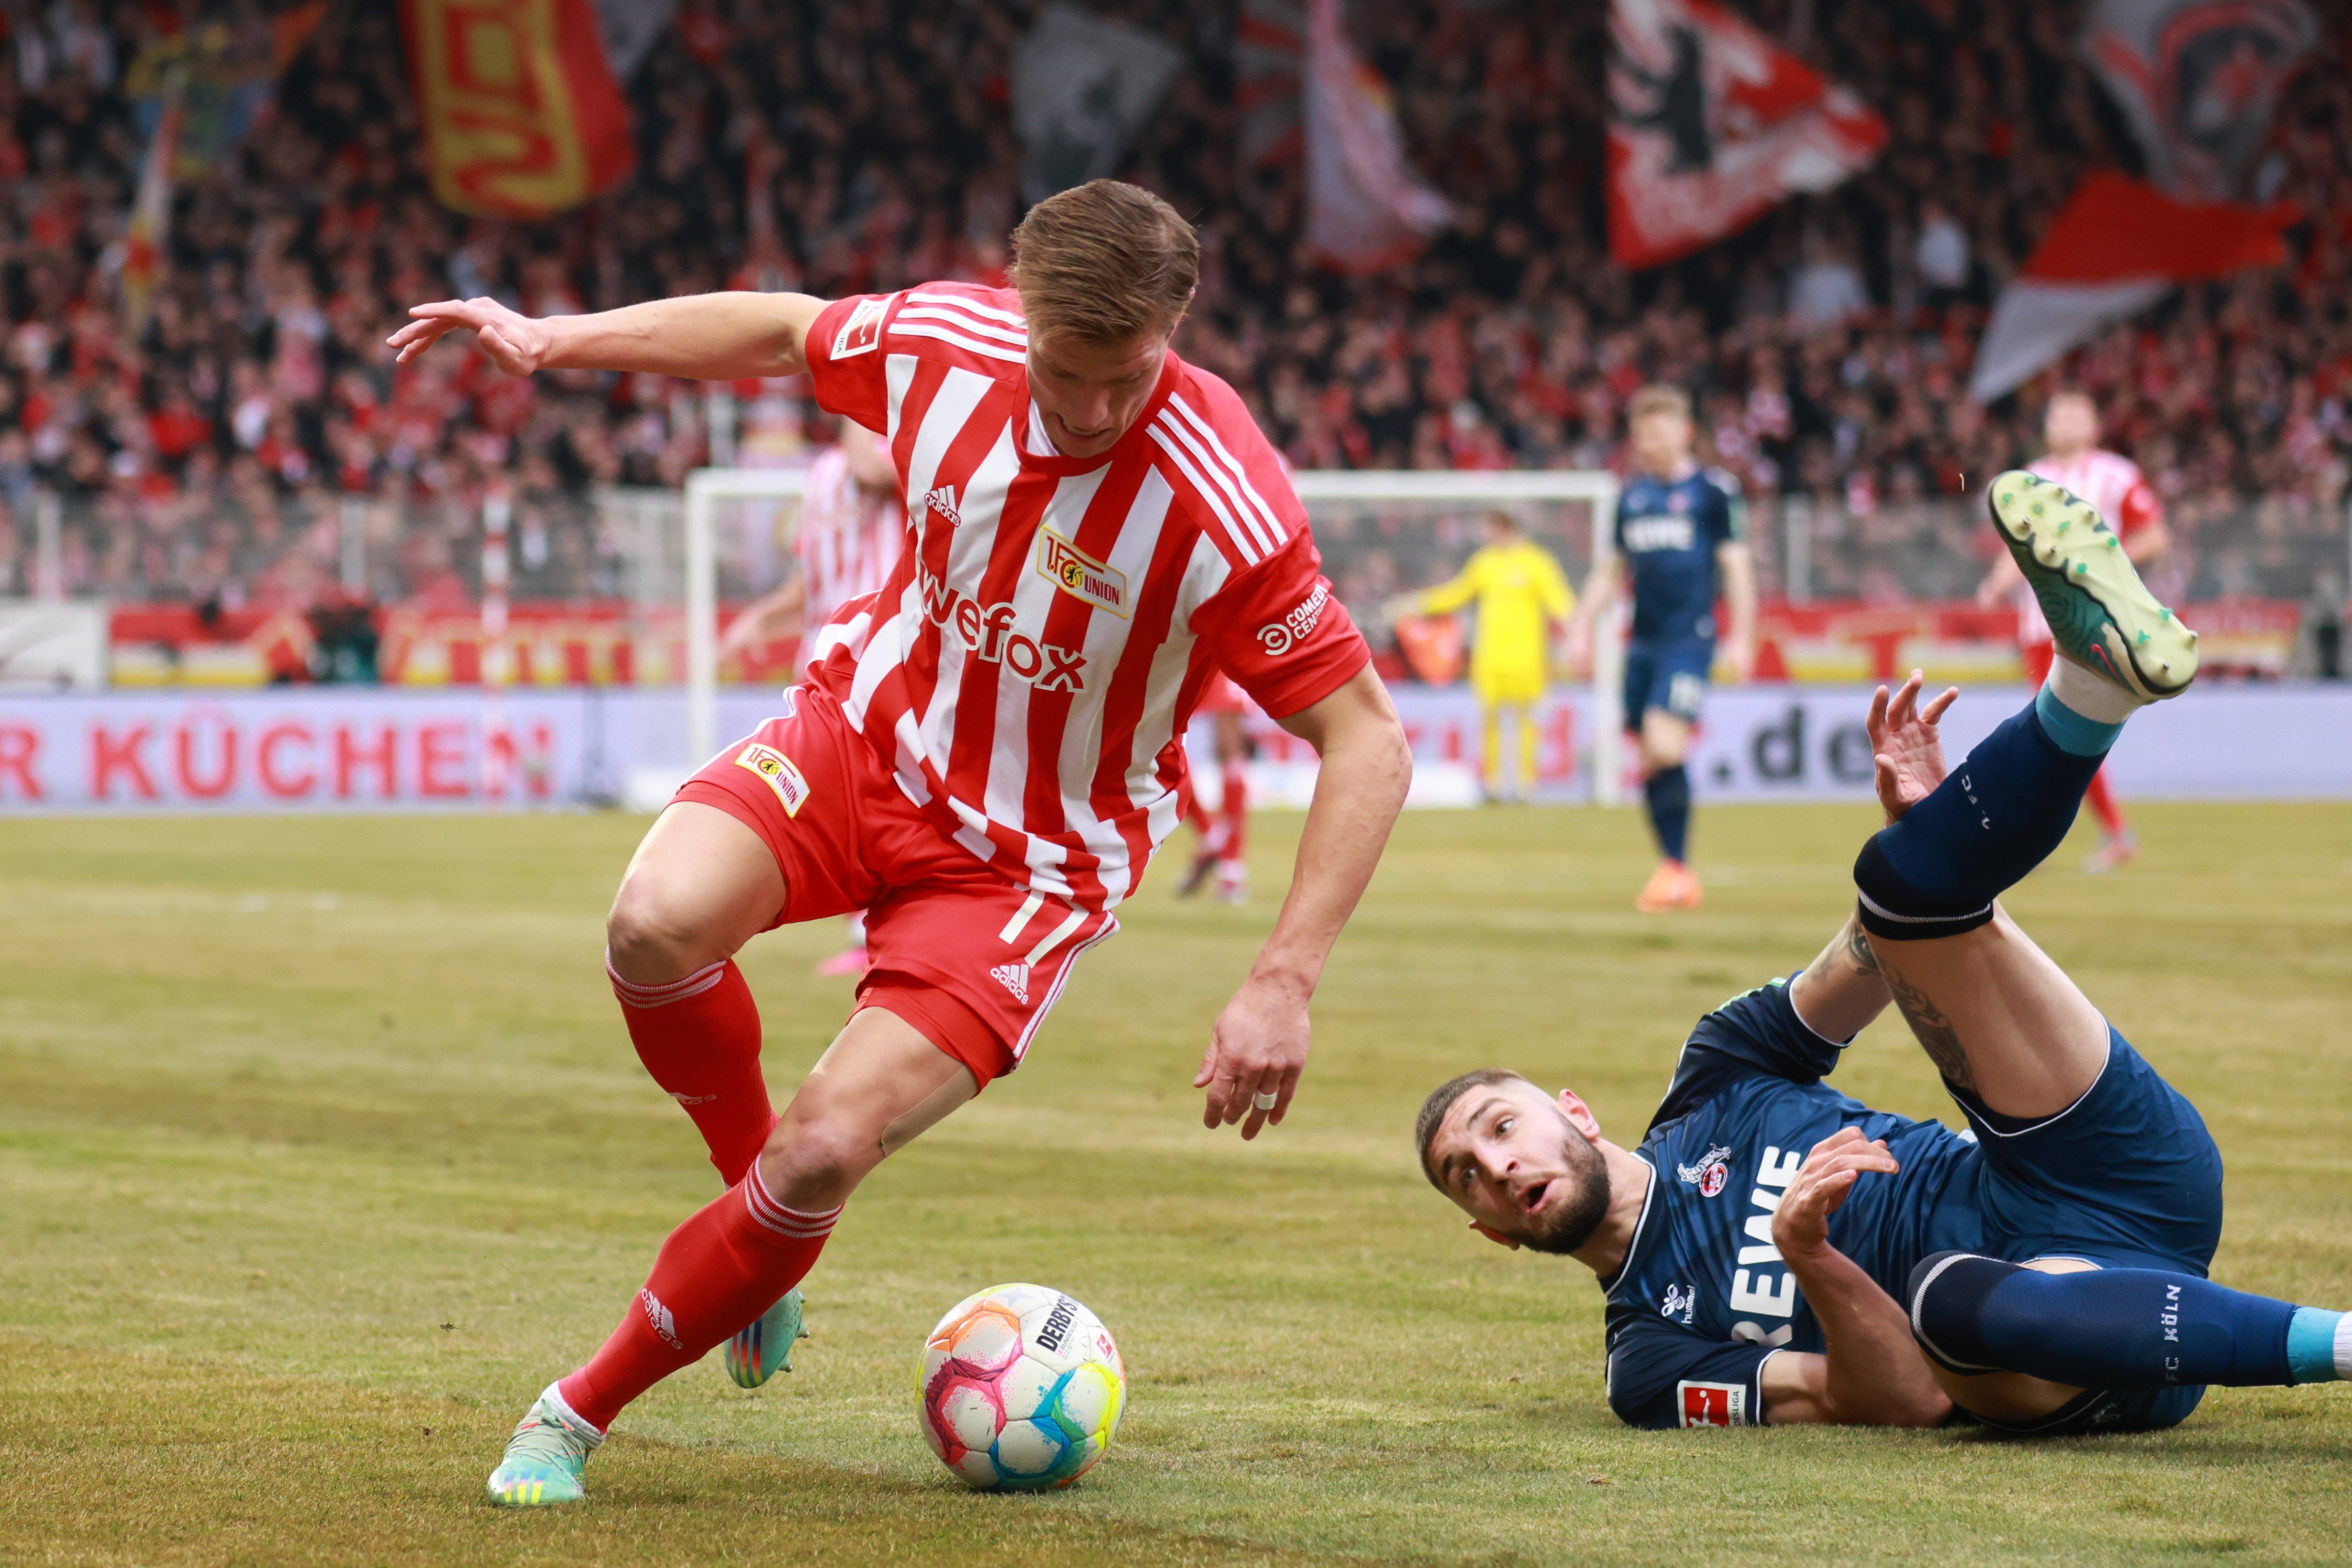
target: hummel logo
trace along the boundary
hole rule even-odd
[[[683,1345],[677,1333],[673,1312],[647,1289],[641,1289],[639,1295],[640,1303],[656,1334],[673,1348],[682,1351]]]
[[[924,506],[939,514],[950,527],[960,527],[961,521],[956,495],[952,486],[942,485],[934,488],[924,497]]]
[[[991,977],[1000,982],[1024,1008],[1029,1002],[1028,983],[1031,967],[1025,963],[1010,963],[993,967],[990,971]]]

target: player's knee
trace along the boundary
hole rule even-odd
[[[1921,890],[1897,870],[1885,846],[1889,837],[1904,831],[1899,822],[1883,830],[1866,841],[1853,865],[1853,879],[1860,897],[1859,922],[1874,939],[1924,940],[1960,936],[1992,922],[1996,909],[1994,902],[1937,897]]]
[[[713,952],[706,921],[694,900],[656,876],[634,874],[625,880],[608,914],[606,938],[614,967],[626,978],[646,984],[667,982],[727,955]]]
[[[2020,1265],[1957,1250],[1932,1254],[1916,1264],[1906,1285],[1906,1299],[1915,1338],[1928,1359],[1949,1372],[1966,1375],[2008,1370],[1988,1347],[1985,1332],[1985,1302],[1996,1287],[2021,1271]]]
[[[1652,709],[1644,717],[1640,737],[1640,747],[1644,772],[1653,773],[1681,766],[1686,759],[1689,737],[1687,727]]]
[[[882,1156],[879,1136],[835,1118],[798,1116],[789,1112],[772,1133],[759,1160],[762,1180],[780,1201],[798,1208],[823,1207],[841,1201]]]

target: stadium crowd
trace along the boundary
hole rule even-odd
[[[125,0],[29,0],[0,9],[0,594],[29,584],[36,489],[60,492],[70,510],[68,586],[123,597],[306,602],[332,577],[328,538],[347,497],[398,504],[386,586],[425,595],[466,592],[459,536],[494,476],[515,487],[522,594],[610,592],[609,554],[580,497],[600,484],[673,485],[710,449],[699,392],[647,377],[500,379],[470,352],[440,351],[396,372],[379,345],[409,301],[491,292],[540,314],[732,285],[849,292],[944,276],[999,278],[1020,195],[1007,66],[1031,3],[694,1],[680,10],[629,84],[640,152],[635,174],[590,207],[539,225],[463,218],[433,201],[393,6],[331,7],[280,79],[268,117],[224,168],[181,183],[164,278],[148,320],[131,331],[115,277],[143,145],[128,68],[174,8]],[[1353,0],[1351,21],[1366,57],[1395,84],[1408,147],[1457,215],[1420,261],[1368,277],[1341,277],[1305,258],[1296,159],[1250,169],[1237,161],[1233,5],[1135,0],[1097,7],[1160,30],[1191,57],[1125,171],[1201,216],[1206,275],[1180,349],[1237,384],[1300,466],[1601,466],[1617,462],[1625,398],[1651,379],[1693,388],[1719,460],[1759,499],[1799,495],[1847,528],[1948,528],[1948,497],[2034,449],[2038,392],[1979,409],[1964,395],[1971,351],[1991,298],[2084,169],[2137,163],[2123,125],[2073,51],[2082,6],[2004,0],[1756,0],[1749,14],[1884,110],[1892,139],[1876,166],[1679,264],[1632,276],[1609,262],[1602,221],[1604,6],[1528,9],[1454,0]],[[2066,366],[2168,499],[2189,552],[2252,529],[2272,542],[2205,589],[2262,588],[2263,561],[2302,560],[2298,540],[2340,532],[2352,417],[2352,78],[2342,68],[2347,5],[2323,5],[2325,59],[2294,85],[2258,174],[2262,193],[2302,206],[2287,269],[2193,289],[2080,350]]]

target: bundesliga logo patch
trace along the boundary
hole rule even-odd
[[[1745,1424],[1746,1385],[1682,1380],[1676,1386],[1683,1428],[1712,1427],[1728,1427]]]
[[[869,298],[860,302],[837,333],[830,357],[835,360],[868,352],[878,345],[888,300]]]
[[[1050,528],[1041,530],[1037,570],[1065,593],[1125,619],[1129,616],[1128,582],[1125,574],[1088,556]]]
[[[735,759],[736,765],[753,772],[763,779],[774,793],[789,817],[794,817],[809,797],[809,788],[803,777],[788,758],[773,748],[757,741],[747,744]]]

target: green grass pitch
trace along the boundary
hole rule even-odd
[[[1602,1406],[1599,1292],[1572,1264],[1507,1255],[1470,1237],[1412,1167],[1408,1125],[1424,1090],[1462,1067],[1500,1061],[1583,1091],[1617,1139],[1636,1142],[1690,1020],[1729,994],[1803,963],[1841,920],[1862,807],[1703,809],[1696,834],[1708,907],[1667,920],[1631,913],[1646,852],[1634,813],[1533,809],[1410,816],[1317,1001],[1317,1051],[1291,1124],[1252,1146],[1201,1129],[1191,1080],[1209,1023],[1273,915],[1171,902],[1165,868],[1127,912],[1128,932],[1088,956],[1025,1068],[884,1167],[857,1197],[814,1276],[802,1370],[747,1396],[709,1359],[643,1400],[591,1466],[588,1507],[520,1515],[486,1507],[480,1485],[518,1412],[610,1330],[667,1228],[716,1187],[689,1124],[639,1071],[598,968],[602,909],[644,821],[626,818],[0,821],[0,1563],[1528,1562],[2344,1560],[2352,1543],[2352,1389],[2218,1391],[2172,1435],[2025,1445],[1956,1432],[1626,1432]],[[2116,877],[2080,873],[2081,835],[2011,905],[2210,1122],[2230,1164],[2223,1281],[2305,1301],[2352,1307],[2352,807],[2142,805],[2143,862]],[[1018,1277],[1059,1285],[1097,1308],[1123,1343],[1132,1398],[1118,1448],[1076,1489],[1043,1498],[971,1495],[924,1450],[911,1412],[920,1334],[969,1290]],[[850,990],[810,972],[838,935],[831,925],[772,935],[747,951],[780,1101],[838,1024]],[[1919,1052],[1889,1019],[1849,1053],[1843,1086],[1913,1114],[1948,1112]],[[1299,820],[1260,826],[1259,885],[1279,887]]]

